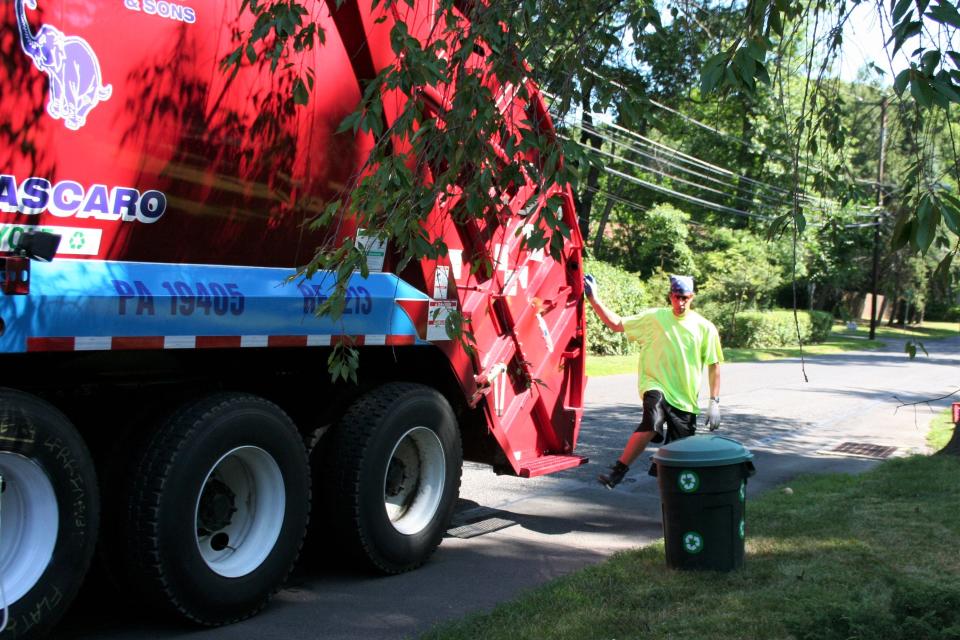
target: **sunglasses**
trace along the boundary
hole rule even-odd
[[[671,293],[670,296],[675,299],[682,300],[689,300],[693,298],[693,294],[687,294]]]

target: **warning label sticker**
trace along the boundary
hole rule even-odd
[[[448,298],[448,290],[450,267],[446,266],[437,266],[435,273],[434,284],[434,297],[439,298]]]
[[[365,253],[369,272],[382,272],[386,250],[387,243],[376,238],[375,236],[366,234],[364,229],[358,229],[357,234],[356,243]]]
[[[428,302],[428,310],[426,340],[431,341],[449,340],[446,330],[446,321],[449,316],[456,308],[456,301],[434,301]]]

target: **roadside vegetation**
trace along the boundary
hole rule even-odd
[[[423,640],[622,639],[719,638],[822,640],[908,638],[943,639],[960,637],[960,560],[955,543],[960,537],[960,458],[943,455],[913,457],[885,462],[870,472],[854,476],[840,474],[805,477],[790,484],[791,491],[773,490],[749,502],[745,568],[732,573],[686,572],[666,569],[663,542],[613,556],[608,561],[550,583],[490,612],[434,629]]]
[[[875,340],[869,340],[869,324],[861,324],[854,330],[846,329],[843,323],[836,323],[828,337],[822,343],[804,344],[802,352],[805,356],[835,354],[851,351],[878,349],[888,345],[899,347],[909,340],[918,341],[928,349],[935,349],[935,341],[960,334],[960,325],[955,322],[926,322],[919,326],[891,327],[884,325],[878,326]],[[631,373],[636,370],[637,356],[633,354],[611,355],[597,355],[591,352],[587,357],[586,368],[587,376],[601,376]],[[796,346],[773,348],[724,348],[725,361],[729,363],[762,361],[800,357],[801,349]],[[918,357],[923,357],[923,350],[918,350]]]

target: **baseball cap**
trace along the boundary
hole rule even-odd
[[[685,295],[689,295],[694,293],[694,282],[692,276],[682,275],[670,275],[670,292]]]

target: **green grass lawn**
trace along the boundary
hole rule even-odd
[[[792,493],[775,489],[748,503],[745,568],[731,573],[677,571],[666,568],[663,542],[616,555],[605,562],[551,582],[491,611],[437,628],[422,637],[426,640],[489,640],[698,639],[780,639],[815,640],[920,638],[941,639],[960,637],[960,482],[960,459],[950,456],[919,456],[889,461],[861,475],[836,474],[800,478],[791,484]]]
[[[855,331],[847,330],[839,323],[826,342],[815,344],[805,345],[802,350],[804,355],[820,355],[840,353],[850,351],[875,349],[891,342],[904,344],[908,339],[926,344],[944,338],[957,335],[960,330],[960,324],[949,322],[928,322],[921,326],[900,328],[881,326],[877,328],[875,340],[869,340],[869,326],[859,326]],[[587,376],[601,376],[635,372],[637,364],[636,355],[616,356],[604,356],[588,355],[586,365]],[[725,362],[750,362],[799,357],[801,353],[800,347],[770,349],[756,349],[724,348]],[[918,355],[923,353],[918,348]]]
[[[928,445],[932,451],[938,451],[945,446],[952,436],[954,429],[954,425],[952,415],[952,409],[948,409],[935,416],[932,420],[926,438]]]

